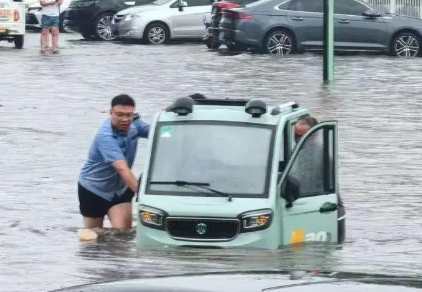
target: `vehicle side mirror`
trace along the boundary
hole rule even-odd
[[[179,11],[183,11],[184,6],[185,7],[188,7],[188,5],[186,1],[180,1],[178,7],[179,5]]]
[[[380,13],[374,10],[369,10],[365,11],[362,15],[370,18],[373,18],[380,17],[381,15]]]
[[[298,180],[294,177],[290,175],[288,175],[285,180],[281,186],[281,197],[285,199],[287,201],[286,208],[290,208],[294,205],[292,203],[299,198],[300,194],[300,184]]]

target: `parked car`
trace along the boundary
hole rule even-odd
[[[26,10],[26,28],[30,28],[41,29],[41,18],[42,16],[41,11],[42,7],[39,2],[37,2],[28,6]],[[62,5],[60,7],[60,18],[59,26],[60,32],[71,32],[67,28],[63,26],[65,12],[69,6],[72,0],[64,0]]]
[[[14,42],[16,48],[21,49],[24,43],[25,27],[25,2],[22,0],[0,0],[0,41]]]
[[[225,42],[220,37],[220,30],[219,28],[223,10],[227,8],[234,8],[251,3],[258,1],[259,0],[232,0],[230,1],[224,1],[214,2],[212,6],[211,14],[211,18],[204,17],[204,24],[207,30],[207,34],[205,35],[203,39],[208,48],[213,49],[218,49],[224,42],[228,49],[231,50],[236,49],[236,45],[230,42]]]
[[[323,0],[262,0],[242,7],[227,9],[223,12],[223,19],[220,26],[224,33],[224,39],[250,48],[257,49],[263,53],[278,54],[287,54],[309,50],[323,50]],[[336,0],[335,11],[335,29],[334,42],[335,50],[342,51],[379,51],[400,57],[412,57],[420,55],[420,48],[422,32],[422,19],[380,13],[362,1],[356,0]]]
[[[202,39],[206,31],[203,24],[203,18],[206,13],[210,14],[211,10],[212,0],[188,0],[184,1],[176,0],[157,0],[150,4],[140,7],[135,7],[118,12],[112,21],[116,26],[116,32],[119,39],[134,39],[143,40],[150,44],[162,44],[172,39]]]
[[[111,29],[111,21],[114,15],[119,11],[130,7],[148,4],[154,0],[73,0],[66,11],[64,23],[65,26],[72,31],[79,33],[86,39],[94,39],[108,41],[112,40],[116,38]]]

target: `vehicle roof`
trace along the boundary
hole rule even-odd
[[[158,122],[196,121],[203,121],[205,120],[212,121],[240,122],[273,125],[279,124],[280,119],[294,112],[300,112],[300,114],[307,114],[309,110],[301,107],[293,101],[284,103],[279,105],[270,105],[261,99],[232,99],[228,98],[224,99],[195,99],[191,114],[183,116],[170,111],[162,112],[158,118]],[[260,117],[256,118],[246,112],[246,107],[249,102],[255,100],[259,100],[265,103],[267,112]],[[176,104],[177,100],[171,105],[173,106]]]
[[[260,272],[252,273],[214,273],[195,275],[165,276],[150,278],[127,280],[94,284],[71,287],[53,291],[74,292],[148,292],[251,292],[265,292],[269,291],[280,292],[319,292],[323,291],[348,292],[362,291],[379,292],[405,292],[420,291],[422,288],[422,280],[409,277],[403,278],[403,277],[359,275],[351,273],[337,276],[323,275],[314,275],[309,272],[303,272],[301,277],[293,277],[293,274],[270,272],[264,273]]]

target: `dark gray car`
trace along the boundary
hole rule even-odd
[[[241,7],[226,10],[220,25],[222,31],[221,38],[228,42],[236,43],[238,48],[255,48],[264,53],[279,54],[288,54],[300,51],[315,50],[323,50],[323,0],[260,0],[260,1]],[[364,2],[353,0],[335,0],[334,43],[336,51],[378,51],[397,56],[406,57],[414,57],[420,55],[420,45],[422,41],[422,19],[388,14],[381,14]]]

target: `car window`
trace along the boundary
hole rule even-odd
[[[284,2],[277,7],[280,9],[285,10],[289,9],[289,7],[291,3],[291,1],[286,1]]]
[[[365,11],[370,10],[370,8],[356,1],[352,0],[336,0],[335,3],[335,14],[356,15],[362,15]]]
[[[292,0],[290,4],[288,9],[291,10],[296,11],[313,12],[317,12],[322,13],[323,11],[323,0]]]
[[[211,0],[185,0],[187,3],[189,8],[190,7],[201,6],[205,6],[212,5],[213,1]]]

